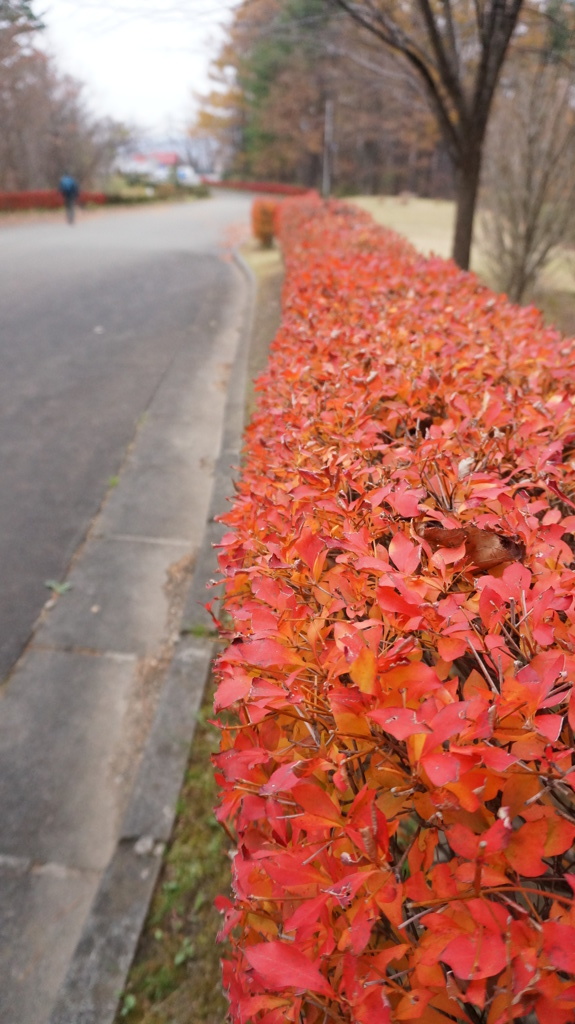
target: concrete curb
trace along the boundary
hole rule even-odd
[[[248,296],[227,395],[220,451],[215,469],[209,515],[182,618],[183,626],[195,628],[197,636],[188,631],[180,640],[171,663],[113,855],[100,884],[85,925],[49,1019],[49,1024],[112,1024],[145,920],[162,864],[162,857],[174,824],[178,797],[183,783],[198,712],[209,676],[216,647],[215,641],[209,638],[213,623],[205,609],[206,585],[217,573],[217,557],[214,547],[225,530],[214,519],[226,510],[225,500],[232,492],[232,467],[239,464],[244,417],[247,370],[256,288],[253,272],[237,252],[234,257],[247,282]]]

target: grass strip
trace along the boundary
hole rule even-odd
[[[222,920],[212,904],[216,896],[229,890],[230,872],[227,838],[214,818],[213,810],[217,797],[210,759],[218,744],[217,730],[208,721],[212,713],[213,690],[210,684],[199,716],[184,785],[180,796],[176,823],[153,901],[114,1024],[218,1024],[226,1019],[227,1003],[221,988],[220,962],[221,948],[215,941]]]

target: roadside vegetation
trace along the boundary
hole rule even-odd
[[[221,991],[220,959],[224,952],[214,939],[222,920],[212,904],[215,897],[229,892],[230,864],[227,840],[214,821],[213,809],[218,799],[209,760],[216,747],[215,730],[208,724],[213,696],[207,694],[193,747],[185,786],[181,796],[177,824],[160,881],[125,992],[122,997],[115,1024],[219,1024],[225,1020],[226,1002]],[[356,197],[352,201],[374,216],[375,220],[405,235],[419,250],[447,256],[454,213],[452,203],[403,197],[398,198]],[[242,252],[256,277],[258,299],[255,313],[248,376],[252,381],[266,366],[268,346],[280,322],[280,291],[284,267],[278,246],[263,248],[254,240],[243,245]],[[254,412],[254,394],[250,385],[246,399],[246,420]],[[561,292],[548,293],[556,301]]]
[[[575,417],[570,397],[575,342],[544,326],[536,308],[520,309],[444,259],[424,261],[403,238],[380,229],[360,211],[311,196],[284,204],[280,229],[286,267],[283,327],[260,385],[260,403],[245,435],[245,459],[219,563],[226,578],[225,609],[232,619],[234,642],[219,657],[216,710],[234,717],[223,722],[218,766],[222,817],[237,839],[232,900],[225,910],[232,954],[225,957],[224,974],[234,1022],[373,1024],[415,1019],[434,1024],[456,1019],[470,1024],[571,1023],[575,1009],[574,797],[567,780],[573,770],[575,623],[573,448]]]
[[[449,257],[455,213],[454,203],[448,200],[423,199],[407,194],[400,196],[353,196],[351,201],[372,216],[377,223],[398,232],[408,239],[418,250],[426,255],[434,254],[445,258]],[[566,335],[575,335],[575,238],[567,237],[563,246],[554,252],[553,257],[540,275],[524,294],[524,302],[536,305],[543,313],[548,324],[557,326]],[[480,241],[473,244],[470,267],[494,290],[498,290],[498,283],[494,272],[481,248],[481,226],[478,232]]]

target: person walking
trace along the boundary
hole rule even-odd
[[[59,190],[63,198],[66,212],[66,219],[69,224],[73,224],[75,217],[75,208],[79,193],[79,188],[76,179],[71,175],[66,173],[60,179],[59,186]]]

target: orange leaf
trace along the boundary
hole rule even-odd
[[[506,859],[518,874],[528,877],[537,877],[545,873],[547,867],[542,859],[547,838],[547,821],[544,819],[539,821],[527,822],[514,832],[505,853]]]
[[[354,682],[360,689],[364,693],[372,694],[376,692],[377,660],[370,648],[364,647],[349,669],[349,674]]]

